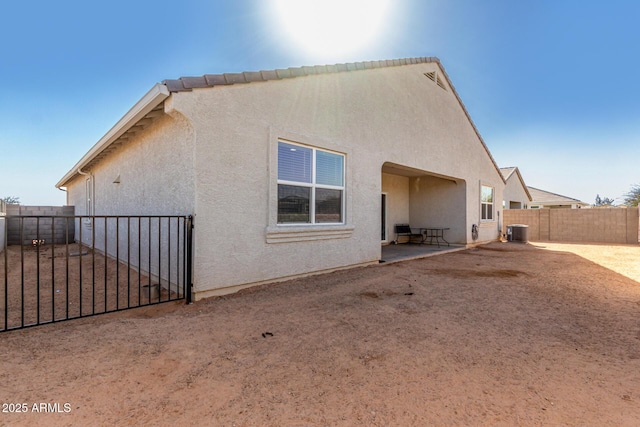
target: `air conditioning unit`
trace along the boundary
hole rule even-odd
[[[528,225],[518,224],[513,225],[507,225],[507,240],[515,242],[528,243]]]

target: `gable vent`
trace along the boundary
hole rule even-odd
[[[444,82],[444,81],[436,71],[431,71],[433,72],[428,72],[424,73],[425,76],[431,80],[437,83],[438,86],[445,90],[447,90],[447,88]]]

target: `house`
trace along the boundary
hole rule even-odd
[[[504,168],[499,168],[505,180],[506,184],[503,196],[503,209],[527,209],[532,199],[531,195],[517,167],[508,167]]]
[[[527,187],[532,197],[531,205],[531,209],[549,208],[553,209],[560,208],[566,208],[577,209],[590,207],[590,205],[577,199],[572,198],[532,187]]]
[[[376,263],[381,259],[381,245],[394,240],[394,223],[409,223],[413,227],[447,227],[446,240],[460,245],[497,240],[500,232],[500,217],[505,181],[438,58],[417,58],[186,77],[157,84],[55,184],[67,192],[67,203],[76,207],[76,215],[194,215],[193,293],[196,299],[233,292],[248,286],[311,274]]]

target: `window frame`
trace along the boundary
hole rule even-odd
[[[495,187],[489,185],[481,184],[480,187],[480,222],[495,222],[496,218],[495,203]],[[485,188],[490,189],[491,191],[491,202],[485,202],[484,199],[483,194]],[[491,209],[490,214],[491,212],[490,218],[485,218],[485,212],[489,212],[487,208],[485,211],[485,206],[490,206]]]
[[[278,151],[281,143],[292,146],[298,146],[305,149],[311,150],[311,182],[296,181],[281,179],[278,176],[279,169],[276,172],[277,181],[276,188],[276,198],[278,199],[276,205],[276,222],[277,226],[287,227],[296,226],[309,226],[346,225],[346,154],[338,151],[300,143],[282,138],[277,138],[276,150]],[[308,216],[309,222],[281,222],[278,220],[279,212],[279,191],[280,185],[306,188],[310,188]],[[336,190],[341,192],[340,203],[340,222],[318,222],[316,216],[316,193],[318,189]],[[317,184],[317,156],[318,152],[330,153],[341,157],[342,161],[342,168],[341,185]],[[276,166],[279,168],[279,156],[276,159]]]

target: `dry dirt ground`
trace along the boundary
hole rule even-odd
[[[485,246],[418,260],[353,269],[251,289],[229,296],[211,299],[187,306],[179,302],[86,318],[0,334],[0,425],[141,425],[284,426],[329,425],[348,426],[505,425],[640,426],[640,246],[619,246],[495,243]]]
[[[176,292],[168,293],[164,282],[160,293],[156,281],[151,283],[146,275],[128,268],[126,262],[119,263],[112,259],[75,244],[36,247],[22,246],[9,246],[6,253],[0,254],[0,330],[9,330],[25,325],[31,325],[101,313],[179,298]],[[7,265],[7,288],[5,293],[5,261]],[[7,314],[5,322],[5,297],[7,301]]]

